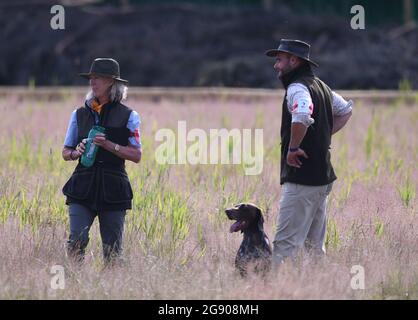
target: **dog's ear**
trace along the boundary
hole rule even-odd
[[[263,223],[264,221],[262,211],[260,208],[256,207],[255,206],[257,217],[258,218],[262,220]]]
[[[263,215],[261,209],[257,207],[256,208],[257,220],[257,224],[258,228],[260,231],[264,231],[263,227],[264,221]]]

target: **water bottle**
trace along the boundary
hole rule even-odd
[[[99,147],[93,143],[93,139],[95,138],[98,133],[103,133],[105,132],[105,128],[100,126],[93,126],[91,130],[89,132],[88,137],[86,143],[85,152],[82,154],[81,159],[81,164],[86,167],[91,167],[95,161],[95,158]]]

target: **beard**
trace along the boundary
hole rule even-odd
[[[295,68],[293,68],[289,65],[288,65],[283,68],[283,69],[278,71],[277,76],[279,79],[286,74],[293,70]]]

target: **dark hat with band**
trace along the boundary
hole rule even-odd
[[[119,63],[115,60],[111,58],[98,58],[93,61],[89,73],[80,73],[79,75],[85,78],[90,78],[93,74],[98,76],[111,78],[124,83],[128,83],[128,81],[124,79],[120,78],[120,72]]]
[[[319,65],[311,60],[310,59],[310,45],[307,43],[299,40],[285,39],[281,39],[278,49],[271,49],[265,52],[266,55],[270,57],[276,57],[279,52],[283,52],[291,54],[296,56],[308,62],[317,67]]]

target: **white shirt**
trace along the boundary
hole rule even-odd
[[[296,122],[303,123],[307,127],[314,123],[314,120],[311,116],[315,107],[312,102],[312,99],[310,95],[309,90],[306,86],[300,83],[291,83],[287,89],[287,106],[289,111],[292,115],[292,123]],[[347,101],[340,95],[332,90],[333,103],[332,101],[332,108],[333,116],[342,116],[352,111],[353,104],[352,100]]]

